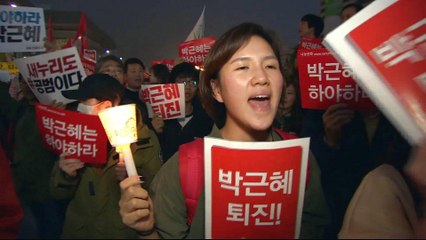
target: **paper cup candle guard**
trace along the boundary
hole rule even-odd
[[[138,175],[130,148],[130,144],[137,141],[136,114],[135,104],[127,104],[101,110],[98,114],[108,137],[110,144],[115,147],[117,152],[124,157],[125,166],[128,176],[133,176]]]

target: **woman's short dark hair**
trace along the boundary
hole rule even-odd
[[[246,22],[232,28],[225,33],[219,38],[217,40],[211,49],[206,59],[199,86],[199,97],[206,111],[213,120],[218,128],[222,128],[224,126],[226,119],[226,109],[224,104],[217,101],[214,97],[214,93],[210,82],[215,79],[220,81],[219,73],[222,68],[237,51],[242,47],[247,44],[252,36],[258,36],[265,40],[271,47],[279,63],[281,73],[283,73],[283,68],[281,58],[281,48],[278,39],[270,33],[272,32],[265,29],[261,26],[255,23]]]

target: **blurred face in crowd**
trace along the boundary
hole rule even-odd
[[[284,96],[282,96],[282,99],[279,105],[279,112],[283,114],[290,112],[295,102],[296,98],[296,91],[294,85],[289,85],[287,86],[286,87],[284,93],[283,91]]]
[[[224,129],[231,129],[239,139],[251,140],[246,132],[257,131],[262,132],[269,129],[276,114],[282,91],[283,85],[283,76],[280,69],[279,62],[270,45],[262,38],[256,35],[249,38],[247,43],[237,50],[231,58],[224,64],[219,73],[219,78],[211,81],[212,88],[214,92],[214,96],[217,101],[225,104],[226,110],[226,121]]]
[[[194,81],[192,77],[183,75],[178,75],[180,76],[176,77],[176,83],[182,83],[184,84],[185,92],[185,101],[186,103],[191,102],[194,97],[196,96],[198,83],[197,81]]]
[[[34,94],[24,79],[20,76],[18,79],[19,84],[19,88],[23,97],[28,100],[34,100],[36,99]]]
[[[345,22],[347,20],[357,13],[357,11],[356,7],[352,6],[350,7],[348,7],[343,10],[341,14],[341,23]]]
[[[298,33],[300,38],[304,37],[313,38],[315,37],[314,32],[314,28],[312,27],[310,28],[307,21],[300,21],[299,24]]]
[[[135,63],[133,64],[129,64],[128,67],[126,74],[126,80],[127,86],[131,89],[140,89],[144,79],[144,73],[145,69],[139,64]]]
[[[152,70],[150,70],[149,83],[152,84],[159,84],[160,82],[160,81],[154,74]]]
[[[108,60],[100,67],[99,72],[100,73],[108,74],[116,79],[122,84],[124,84],[124,73],[123,69],[120,64],[120,63],[117,62],[112,60]]]

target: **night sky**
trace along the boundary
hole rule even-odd
[[[123,0],[74,0],[70,1],[60,0],[30,0],[35,6],[47,9],[58,10],[83,11],[87,14],[88,18],[114,39],[117,47],[112,53],[124,59],[131,57],[138,57],[148,65],[155,59],[176,59],[178,55],[178,45],[186,39],[199,17],[204,6],[206,6],[205,19],[205,37],[213,36],[217,37],[231,27],[245,21],[249,21],[258,23],[277,32],[286,47],[290,48],[296,45],[299,39],[297,34],[300,18],[307,13],[319,14],[320,0],[209,0]]]

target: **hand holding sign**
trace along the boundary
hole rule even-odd
[[[84,163],[77,159],[66,159],[66,157],[68,157],[72,154],[68,153],[63,153],[60,155],[59,162],[59,168],[69,176],[73,177],[77,176],[77,170],[82,168],[84,167]]]
[[[341,136],[342,127],[349,123],[353,119],[354,115],[354,110],[350,109],[347,104],[343,103],[338,103],[340,104],[335,104],[329,107],[323,115],[322,120],[323,118],[323,123],[325,134],[327,144],[332,147],[336,147],[340,144]]]
[[[164,124],[164,119],[163,121],[161,113],[156,113],[153,115],[152,122],[151,120],[152,125],[157,133],[161,133],[163,132]]]

